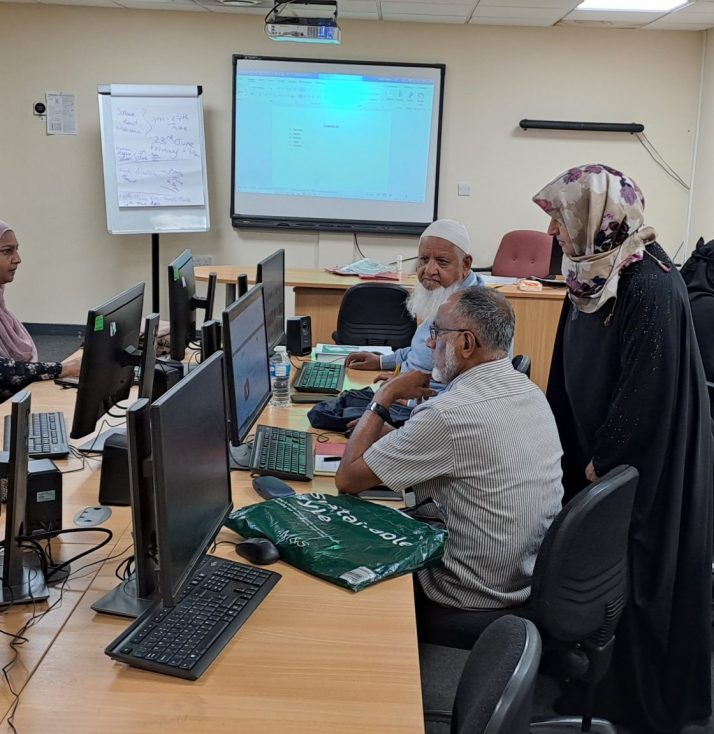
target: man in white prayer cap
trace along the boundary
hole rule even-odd
[[[355,352],[347,356],[345,363],[348,368],[366,370],[394,370],[398,367],[400,371],[416,370],[431,373],[433,368],[432,351],[426,345],[433,320],[439,308],[456,290],[475,285],[483,285],[482,279],[475,273],[471,271],[472,257],[470,253],[471,245],[468,231],[464,225],[452,219],[439,219],[428,226],[420,237],[416,272],[418,281],[405,306],[419,323],[410,345],[387,355],[378,355],[367,352]],[[438,383],[432,383],[434,389],[444,388]]]

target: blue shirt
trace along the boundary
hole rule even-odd
[[[425,344],[429,337],[429,333],[433,320],[425,320],[417,327],[409,347],[405,347],[397,350],[391,354],[380,356],[380,368],[386,370],[394,370],[398,364],[401,371],[417,370],[431,374],[433,367],[432,350]],[[483,286],[483,279],[476,273],[471,271],[459,285],[459,289],[474,286]],[[432,382],[432,388],[439,391],[444,388],[444,384]]]

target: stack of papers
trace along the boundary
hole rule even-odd
[[[335,475],[339,466],[341,457],[344,453],[346,447],[346,443],[315,443],[314,475]]]
[[[387,346],[374,346],[370,345],[366,346],[324,344],[318,343],[315,349],[315,357],[316,361],[325,361],[339,364],[343,363],[347,355],[353,352],[361,351],[379,354],[390,354],[393,350]]]
[[[372,276],[384,273],[392,272],[392,268],[378,261],[371,258],[364,258],[345,266],[327,269],[331,272],[346,275],[361,275]]]

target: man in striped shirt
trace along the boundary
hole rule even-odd
[[[354,493],[381,483],[399,491],[413,486],[417,502],[431,497],[446,510],[448,534],[441,565],[418,572],[416,599],[420,640],[469,648],[483,628],[498,615],[527,602],[535,558],[547,528],[560,509],[562,492],[560,459],[562,452],[553,415],[542,392],[524,375],[514,370],[507,355],[514,328],[514,314],[506,299],[494,290],[473,286],[456,292],[441,306],[431,326],[428,346],[433,352],[433,373],[412,371],[389,380],[380,388],[351,435],[335,480],[340,491]],[[398,399],[422,399],[405,426],[380,437],[389,406]],[[428,385],[431,378],[449,384],[436,398]]]

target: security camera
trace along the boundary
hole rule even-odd
[[[43,102],[36,102],[33,106],[33,112],[36,116],[40,116],[45,115],[46,111],[46,104]]]

